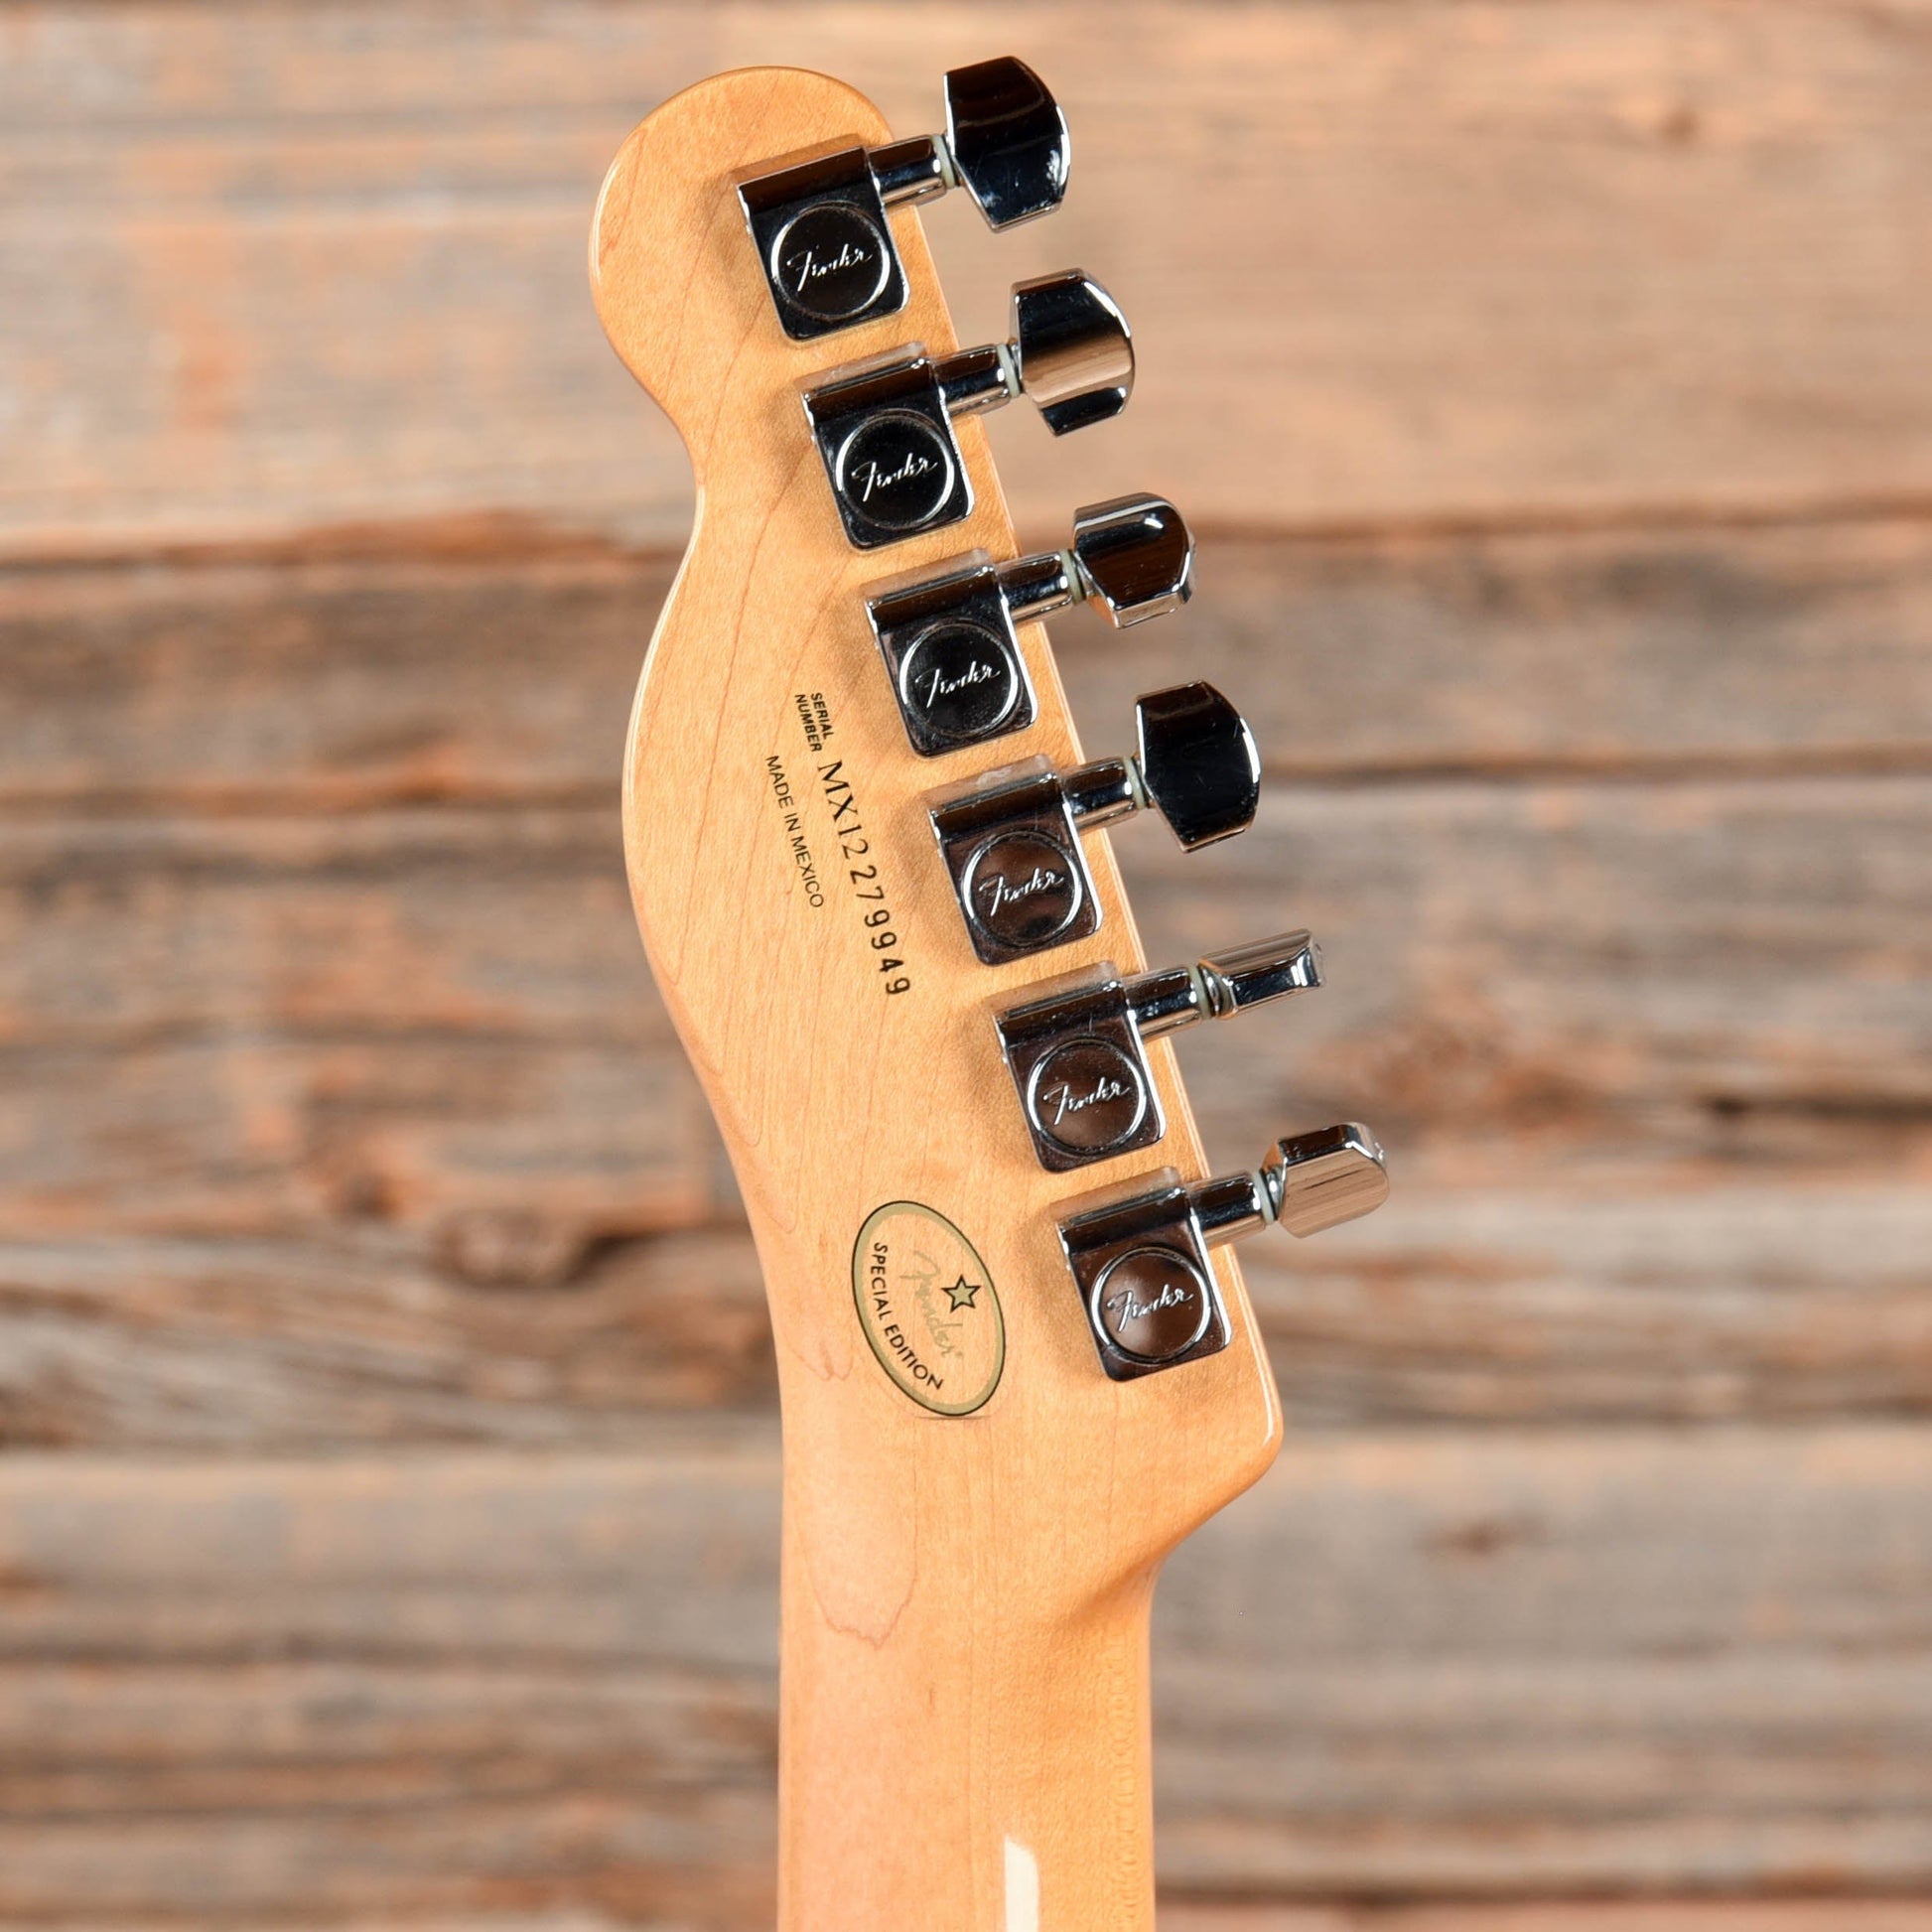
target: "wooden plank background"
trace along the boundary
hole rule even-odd
[[[1144,828],[1116,842],[1157,952],[1295,921],[1324,935],[1332,983],[1292,1025],[1182,1044],[1211,1151],[1241,1160],[1273,1123],[1360,1113],[1392,1144],[1399,1188],[1383,1215],[1311,1247],[1250,1250],[1294,1433],[1276,1473],[1181,1552],[1162,1588],[1156,1655],[1162,1863],[1171,1932],[1900,1932],[1932,1923],[1932,10],[1918,0],[909,4],[14,5],[0,26],[0,1923],[82,1928],[738,1929],[769,1911],[776,1444],[760,1288],[716,1140],[645,974],[624,901],[613,793],[629,687],[690,507],[682,454],[604,346],[581,280],[590,198],[627,125],[686,80],[749,60],[820,66],[865,86],[906,132],[932,123],[943,67],[1004,50],[1032,58],[1068,104],[1078,160],[1063,214],[997,241],[949,205],[928,219],[963,328],[995,333],[1011,278],[1082,261],[1122,297],[1144,350],[1129,416],[1059,449],[1016,412],[993,431],[1027,532],[1047,542],[1085,496],[1166,487],[1203,528],[1199,597],[1184,618],[1117,639],[1080,616],[1055,626],[1079,720],[1099,750],[1184,652],[1255,720],[1272,784],[1252,834],[1184,864]]]

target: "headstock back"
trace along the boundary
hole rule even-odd
[[[801,385],[830,367],[916,341],[937,356],[959,347],[914,211],[891,214],[908,289],[905,309],[826,341],[792,342],[780,328],[739,206],[737,182],[761,164],[823,146],[891,142],[877,109],[841,82],[800,70],[751,69],[718,76],[677,95],[634,131],[607,177],[592,241],[597,309],[619,353],[684,436],[699,485],[697,524],[637,691],[627,756],[623,824],[634,902],[655,972],[724,1131],[766,1268],[792,1461],[823,1458],[804,1478],[844,1528],[815,1546],[814,1567],[863,1544],[856,1595],[877,1596],[876,1560],[910,1578],[911,1547],[889,1551],[913,1495],[932,1480],[970,1484],[997,1513],[999,1550],[1049,1562],[1053,1587],[1078,1598],[1146,1566],[1267,1465],[1280,1436],[1277,1406],[1232,1256],[1216,1257],[1232,1345],[1183,1372],[1120,1384],[1105,1377],[1055,1230],[1066,1202],[1138,1170],[1122,1161],[1068,1179],[1035,1164],[1002,1058],[992,1013],[1039,982],[1106,959],[1131,974],[1145,963],[1105,841],[1087,841],[1100,930],[1081,944],[998,968],[975,959],[934,842],[925,799],[934,789],[1027,755],[1071,767],[1082,759],[1041,624],[1018,626],[1037,716],[1025,734],[928,760],[910,750],[865,613],[867,587],[979,550],[1005,560],[1018,550],[982,424],[966,416],[956,430],[976,502],[967,519],[871,554],[848,544],[800,406]],[[1005,1326],[998,1386],[966,1417],[934,1413],[883,1370],[854,1306],[853,1251],[871,1216],[895,1201],[918,1202],[960,1230],[990,1280],[960,1324]],[[1155,1166],[1200,1174],[1201,1153],[1170,1050],[1149,1051],[1167,1128]],[[978,1348],[950,1393],[979,1394],[989,1348]]]
[[[1277,1216],[1302,1232],[1374,1194],[1381,1169],[1359,1140],[1309,1141],[1265,1172],[1210,1183],[1165,1031],[1314,983],[1307,935],[1150,976],[1105,839],[1092,829],[1148,804],[1190,846],[1245,826],[1259,769],[1245,725],[1204,685],[1144,703],[1139,756],[1083,762],[1038,614],[1084,599],[1123,623],[1170,609],[1184,593],[1189,541],[1171,505],[1135,497],[1091,508],[1066,552],[1020,560],[979,409],[1025,388],[1057,432],[1101,419],[1125,401],[1132,368],[1117,312],[1082,277],[1029,284],[1019,345],[961,354],[911,203],[962,166],[935,142],[895,142],[873,106],[839,81],[803,71],[753,69],[709,79],[660,106],[625,142],[600,197],[590,258],[598,312],[620,354],[684,436],[699,485],[695,532],[648,652],[627,745],[622,827],[635,910],[661,989],[721,1125],[760,1250],[776,1344],[785,1427],[785,1842],[780,1892],[800,1925],[992,1925],[1002,1882],[983,1848],[1007,1843],[1006,1924],[1016,1925],[1014,1850],[1056,1843],[1080,1878],[1047,1878],[1055,1925],[1131,1928],[1147,1921],[1145,1596],[1164,1553],[1265,1468],[1280,1442],[1280,1411],[1236,1263],[1224,1247],[1203,1258],[1215,1324],[1158,1371],[1102,1334],[1095,1281],[1177,1215],[1223,1236]],[[830,370],[885,355],[838,394],[937,397],[972,507],[953,521],[866,549],[833,494],[850,447],[812,428]],[[1076,1057],[1093,1058],[1109,1026],[1140,1058],[1144,1107],[1111,1159],[1037,1150],[1016,1086],[1049,1055],[1013,1045],[1019,1007],[1038,1021],[1044,992],[1081,1003]],[[850,221],[811,224],[812,264],[836,261],[862,319],[829,335],[790,327],[773,293],[787,202],[759,183],[781,166],[888,205],[903,306],[868,307],[893,280],[849,253]],[[922,739],[911,695],[932,672],[930,613],[994,605],[1022,669],[993,736]],[[1003,768],[998,809],[1085,856],[1083,891],[1046,951],[1024,935],[1049,872],[1000,874],[1023,943],[988,943],[965,919],[991,769]],[[970,69],[954,99],[1000,210],[1057,199],[1065,151],[1024,77]],[[884,1805],[949,1806],[961,1781],[963,1870],[939,1872],[880,1820]],[[1179,1290],[1127,1268],[1122,1337],[1161,1343]],[[1110,1093],[1106,1074],[1053,1089],[1075,1110]],[[984,667],[947,659],[959,716]],[[1071,1801],[1095,1749],[1119,1769]],[[825,1767],[872,1761],[871,1785]],[[1065,1128],[1076,1143],[1104,1107]],[[921,345],[915,371],[890,357]]]

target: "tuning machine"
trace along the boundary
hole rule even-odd
[[[1368,1130],[1351,1122],[1278,1141],[1259,1169],[1184,1185],[1172,1171],[1078,1205],[1059,1225],[1060,1240],[1108,1376],[1125,1381],[1216,1352],[1228,1345],[1229,1326],[1208,1259],[1209,1249],[1277,1223],[1300,1237],[1371,1212],[1388,1197],[1384,1153]]]
[[[1063,1172],[1153,1145],[1161,1139],[1166,1125],[1145,1050],[1145,1041],[1204,1020],[1219,1020],[1321,985],[1319,953],[1304,930],[1264,940],[1188,964],[1122,978],[1108,965],[999,1014],[996,1027],[1038,1161],[1048,1171]]]
[[[849,146],[756,175],[740,184],[739,196],[781,325],[791,339],[811,340],[897,312],[904,306],[907,288],[886,211],[893,206],[921,204],[961,186],[996,232],[1053,210],[1063,200],[1070,156],[1066,123],[1052,95],[1024,62],[1004,57],[953,69],[945,75],[946,131],[871,148]]]
[[[876,548],[960,520],[971,511],[973,496],[952,425],[955,416],[990,411],[1025,393],[1056,436],[1120,414],[1132,392],[1134,357],[1129,328],[1110,295],[1082,271],[1072,270],[1013,285],[1011,340],[932,358],[914,345],[821,377],[804,389],[804,405],[850,541],[858,548]]]
[[[1175,506],[1159,496],[1133,494],[1078,509],[1069,547],[997,563],[976,552],[942,566],[936,574],[914,574],[874,586],[867,597],[868,613],[910,742],[920,756],[935,757],[1029,727],[1035,719],[1034,698],[1015,627],[1086,602],[1119,628],[1176,610],[1191,594],[1192,537]]]
[[[1192,851],[1242,832],[1252,823],[1259,795],[1260,763],[1251,733],[1235,708],[1211,684],[1193,683],[1142,696],[1137,702],[1138,755],[1101,759],[1061,772],[1040,759],[978,780],[934,805],[930,814],[976,955],[992,965],[1089,936],[1101,923],[1079,835],[1150,806],[1165,818],[1183,850]]]

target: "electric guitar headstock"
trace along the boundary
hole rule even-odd
[[[622,823],[634,903],[655,973],[730,1149],[767,1280],[786,1433],[782,1921],[851,1928],[1022,1926],[1028,1886],[1055,1928],[1151,1924],[1146,1819],[1145,1603],[1156,1568],[1177,1539],[1262,1473],[1280,1442],[1280,1410],[1229,1241],[1278,1221],[1299,1235],[1372,1209],[1387,1191],[1379,1149],[1351,1124],[1290,1133],[1251,1171],[1208,1174],[1168,1035],[1318,987],[1318,953],[1302,931],[1149,971],[1102,827],[1158,816],[1189,850],[1241,832],[1255,814],[1261,766],[1245,723],[1211,686],[1185,681],[1141,699],[1133,752],[1083,758],[1041,621],[1083,603],[1117,625],[1167,616],[1188,598],[1193,542],[1172,503],[1132,493],[1074,511],[1063,549],[1020,556],[983,419],[1023,398],[1060,435],[1102,424],[1129,404],[1135,349],[1117,305],[1081,270],[1017,284],[1008,341],[959,347],[914,208],[954,190],[997,228],[1052,211],[1066,190],[1068,137],[1053,98],[1020,62],[999,59],[946,75],[946,134],[897,141],[862,95],[816,73],[755,69],[708,79],[664,104],[631,134],[604,185],[591,244],[594,296],[614,346],[684,436],[699,485],[696,529],[645,661],[627,748]]]

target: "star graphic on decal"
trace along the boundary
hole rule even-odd
[[[975,1307],[975,1299],[980,1290],[980,1284],[968,1284],[962,1272],[956,1283],[943,1289],[950,1299],[950,1310]]]

